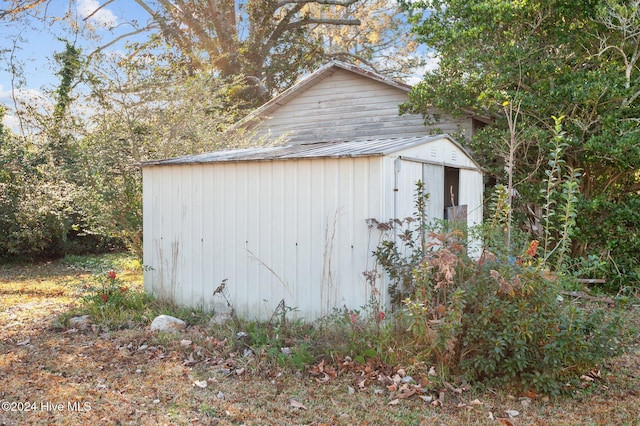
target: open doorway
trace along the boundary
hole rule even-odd
[[[467,220],[467,205],[459,205],[460,170],[456,168],[446,167],[444,169],[444,209],[443,216],[453,227],[464,226]]]
[[[459,169],[448,167],[444,167],[444,205],[445,211],[447,207],[453,207],[458,205],[459,183],[460,176]]]

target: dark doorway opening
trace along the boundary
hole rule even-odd
[[[445,167],[444,170],[444,208],[451,207],[458,205],[459,183],[459,175],[460,177],[459,169],[455,168]]]

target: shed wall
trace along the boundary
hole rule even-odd
[[[408,101],[408,96],[405,91],[372,79],[341,69],[336,71],[274,111],[261,123],[255,127],[258,136],[275,138],[285,135],[288,143],[305,143],[323,141],[363,140],[384,137],[398,137],[423,136],[428,132],[421,115],[411,114],[400,116],[398,108],[401,103]],[[443,115],[439,123],[431,127],[434,134],[463,132],[466,138],[471,136],[471,119],[455,119],[449,116]]]
[[[385,304],[387,283],[384,278],[368,284],[362,272],[376,269],[375,259],[370,255],[380,242],[381,233],[368,227],[365,219],[372,218],[382,221],[394,218],[402,219],[414,213],[415,182],[422,178],[430,195],[429,217],[443,218],[444,166],[460,168],[459,204],[468,204],[469,224],[481,223],[482,217],[482,173],[464,151],[445,138],[382,156],[298,159],[269,161],[232,161],[201,164],[157,165],[143,168],[144,239],[145,289],[179,304],[218,310],[226,309],[226,302],[212,293],[224,279],[228,280],[226,294],[239,315],[246,318],[269,319],[282,299],[302,317],[313,319],[329,314],[337,307],[357,308],[366,304],[373,290]]]
[[[383,217],[389,193],[382,192],[384,171],[381,157],[362,158],[220,163],[187,166],[151,167],[144,169],[144,263],[151,268],[145,272],[145,286],[147,290],[185,305],[216,309],[225,308],[222,299],[211,297],[214,290],[225,278],[231,302],[242,317],[268,319],[283,298],[287,306],[296,308],[308,319],[330,314],[334,307],[358,307],[367,301],[371,290],[362,273],[374,267],[370,254],[377,244],[364,219]],[[382,283],[378,282],[376,291],[384,294]]]

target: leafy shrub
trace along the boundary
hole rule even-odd
[[[556,394],[561,391],[563,385],[578,373],[588,370],[604,359],[617,353],[622,345],[615,338],[620,334],[615,320],[606,320],[604,311],[589,312],[572,305],[565,305],[559,302],[559,286],[556,278],[535,264],[507,264],[495,262],[482,262],[469,280],[461,284],[466,303],[459,336],[458,357],[460,371],[470,380],[510,384],[517,383],[527,388],[532,387],[549,394]]]
[[[380,222],[373,218],[367,220],[370,229],[374,228],[383,233],[383,238],[380,244],[373,253],[381,267],[385,270],[391,279],[391,283],[388,289],[392,304],[399,306],[405,298],[415,292],[414,281],[414,271],[422,262],[427,226],[435,227],[433,223],[425,223],[426,217],[424,213],[429,194],[425,192],[423,183],[419,180],[416,184],[415,196],[416,210],[414,216],[403,219],[392,219],[385,222]],[[402,244],[398,244],[389,238],[395,234]]]
[[[599,256],[595,259],[586,255],[582,258],[582,262],[576,262],[576,273],[585,270],[584,276],[588,278],[601,278],[606,277],[607,281],[605,288],[612,292],[617,292],[628,286],[640,289],[640,259],[637,255],[640,251],[640,235],[637,230],[640,222],[640,194],[626,196],[614,201],[598,197],[582,201],[580,208],[581,213],[577,218],[579,230],[577,237],[581,244],[589,244]],[[597,266],[597,275],[593,276],[588,275],[594,270],[593,266]]]
[[[606,311],[587,311],[561,302],[558,272],[550,273],[538,252],[538,241],[532,241],[523,247],[518,244],[512,254],[500,246],[502,228],[490,225],[485,232],[493,233],[490,239],[485,236],[486,248],[496,244],[498,255],[486,250],[478,261],[468,258],[459,231],[437,233],[426,229],[414,229],[403,234],[414,240],[386,241],[375,253],[380,263],[394,281],[395,288],[402,288],[406,296],[403,301],[404,311],[409,319],[409,332],[413,339],[415,352],[426,361],[438,363],[440,369],[475,382],[520,386],[524,388],[533,388],[549,394],[556,394],[563,390],[564,384],[621,350],[621,327],[616,318],[607,318]],[[414,251],[406,258],[400,254],[407,248]],[[426,244],[418,242],[421,237]]]

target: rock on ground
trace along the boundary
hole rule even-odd
[[[152,321],[150,329],[152,331],[162,331],[177,332],[186,328],[186,324],[183,320],[167,315],[160,315]]]
[[[69,319],[69,327],[75,329],[80,330],[84,330],[88,328],[91,324],[90,317],[89,315],[84,315],[77,317],[73,317]]]

